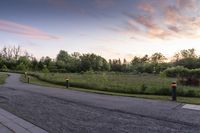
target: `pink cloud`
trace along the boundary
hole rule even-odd
[[[183,10],[193,10],[197,9],[197,0],[177,0],[177,3],[178,7],[182,9]]]
[[[179,21],[183,19],[183,17],[180,13],[179,9],[177,7],[173,6],[167,6],[169,7],[165,7],[163,16],[164,18],[165,23],[170,25],[174,25],[175,24]]]
[[[143,3],[139,3],[138,5],[138,9],[142,10],[146,12],[152,13],[156,10],[154,8],[151,4],[144,2]]]
[[[151,16],[137,16],[137,18],[136,16],[134,20],[138,23],[145,26],[147,28],[152,28],[156,27],[156,25]]]
[[[161,0],[150,1],[146,0],[146,1],[141,2],[136,6],[139,10],[137,14],[133,13],[124,13],[124,15],[128,17],[128,18],[124,24],[124,28],[122,29],[123,33],[128,33],[131,37],[132,38],[136,39],[138,38],[136,37],[165,39],[186,37],[189,38],[199,37],[200,35],[200,26],[199,28],[200,21],[200,17],[198,13],[197,12],[198,7],[197,6],[197,0],[176,0],[172,4],[170,0],[161,1]]]
[[[0,20],[0,31],[8,32],[11,33],[20,35],[29,37],[38,39],[49,40],[53,40],[61,38],[56,36],[55,36],[48,33],[39,29],[35,28],[31,26],[26,25],[13,22],[5,20]]]

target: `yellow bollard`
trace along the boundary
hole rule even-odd
[[[171,84],[172,92],[172,101],[176,101],[176,90],[177,86],[176,82],[172,82]]]

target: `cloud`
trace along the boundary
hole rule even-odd
[[[145,11],[145,12],[154,13],[155,10],[153,6],[149,3],[141,2],[143,3],[139,3],[138,5],[138,9]]]
[[[170,32],[170,30],[165,29],[158,24],[154,18],[155,17],[143,15],[139,15],[135,16],[127,13],[126,16],[128,16],[129,19],[125,25],[126,27],[126,31],[135,34],[136,36],[140,35],[145,37],[154,38],[159,38],[163,39],[169,36]],[[137,38],[133,36],[130,38],[135,38],[135,39]]]
[[[198,8],[197,5],[197,0],[176,0],[177,2],[177,6],[183,10],[196,10]]]
[[[179,9],[177,7],[173,6],[167,6],[169,7],[165,7],[163,17],[164,17],[164,21],[166,25],[167,24],[173,25],[177,23],[179,21],[183,19],[183,17],[180,13]]]
[[[174,0],[173,2],[170,0],[161,1],[156,0],[150,3],[151,2],[147,0],[142,2],[138,3],[137,8],[138,9],[137,13],[133,12],[134,13],[130,12],[123,13],[127,18],[126,22],[124,24],[123,29],[120,30],[123,32],[127,32],[133,38],[137,38],[135,37],[141,36],[145,38],[172,39],[170,38],[192,37],[190,38],[196,37],[200,37],[200,26],[199,28],[200,20],[200,16],[197,12],[198,6],[197,7],[198,4],[196,0]]]
[[[168,26],[168,30],[169,28],[172,32],[173,31],[177,33],[181,31],[180,30],[178,27],[174,26]]]
[[[26,25],[13,22],[5,20],[0,20],[0,31],[2,31],[15,34],[24,36],[33,38],[37,39],[48,40],[55,40],[61,38],[56,36],[55,36],[48,33],[39,29],[35,28],[31,26]]]

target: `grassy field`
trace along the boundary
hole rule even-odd
[[[163,100],[167,101],[171,100],[171,96],[169,95],[170,96],[156,95],[152,95],[136,94],[119,93],[113,92],[103,91],[91,89],[85,89],[73,87],[71,87],[67,89],[69,89],[74,90],[87,92],[92,93],[104,94],[108,95],[123,96],[133,97],[149,99],[159,100]],[[65,86],[61,85],[51,84],[53,83],[43,81],[38,79],[39,78],[34,77],[30,77],[30,83],[33,84],[39,85],[42,86],[52,87],[63,88],[63,89],[66,88]],[[200,98],[184,97],[177,97],[177,101],[183,103],[196,104],[200,105]],[[27,79],[24,78],[24,74],[23,76],[22,74],[21,79],[23,82],[27,82]]]
[[[58,73],[31,73],[32,76],[36,77],[42,81],[43,81],[57,85],[62,86],[66,85],[65,84],[65,79],[68,78],[70,83],[71,88],[72,87],[81,88],[92,90],[120,93],[133,94],[162,95],[169,96],[171,93],[170,85],[172,81],[173,81],[177,80],[173,78],[160,77],[159,75],[153,75],[147,74],[137,75],[118,73],[86,73],[82,74],[72,73],[62,73],[64,74]],[[178,84],[177,94],[180,96],[200,97],[200,87],[183,86],[179,85]]]
[[[0,84],[4,84],[6,79],[8,75],[5,73],[0,73]]]

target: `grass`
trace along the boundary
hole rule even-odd
[[[135,97],[140,98],[150,99],[159,100],[163,100],[167,101],[171,100],[171,96],[169,94],[168,96],[148,94],[149,95],[143,94],[133,94],[127,93],[113,92],[101,90],[93,89],[79,88],[75,87],[72,87],[68,88],[68,89],[81,91],[94,93],[110,95],[121,96]],[[31,78],[30,83],[33,84],[34,84],[42,86],[53,87],[62,88],[66,88],[66,87],[62,85],[58,85],[48,82],[43,81],[38,79],[39,78],[33,77],[31,75],[30,80]],[[177,102],[184,103],[195,104],[199,104],[200,106],[200,98],[190,97],[177,97]],[[27,82],[27,79],[24,78],[24,74],[23,76],[22,74],[21,79],[23,82]],[[172,80],[174,79],[169,79]]]
[[[6,79],[8,76],[8,74],[4,73],[0,73],[0,84],[4,84]]]
[[[31,73],[29,74],[35,77],[36,77],[42,81],[48,82],[54,84],[64,86],[65,84],[65,79],[68,78],[70,83],[71,88],[72,87],[81,88],[94,90],[112,92],[120,93],[135,94],[156,95],[170,95],[171,91],[170,86],[171,82],[176,80],[175,78],[171,78],[161,77],[159,75],[155,75],[145,74],[137,75],[121,73],[90,73],[92,72],[82,74],[76,73],[40,73],[36,72],[38,73]],[[184,86],[182,86],[178,84],[177,95],[186,97],[190,96],[191,97],[200,97],[200,87]]]

